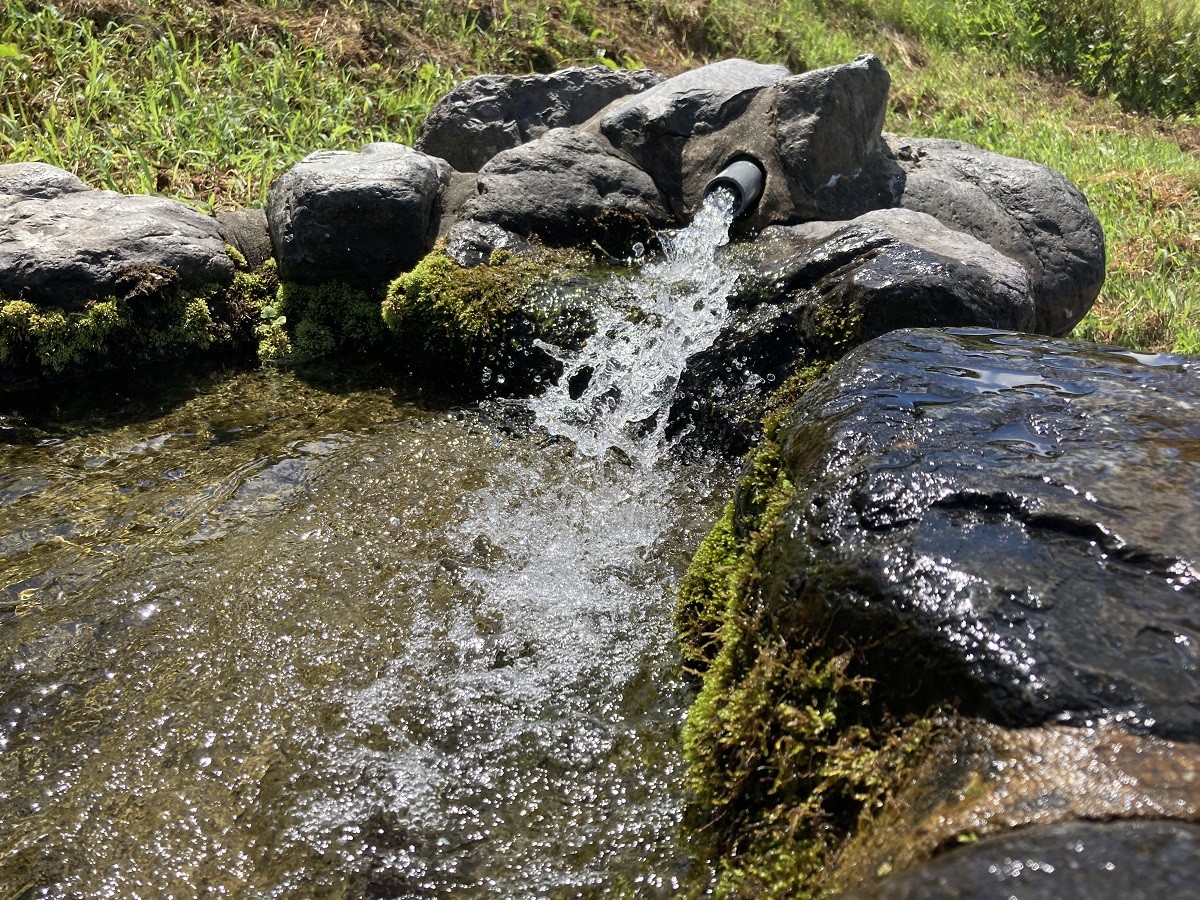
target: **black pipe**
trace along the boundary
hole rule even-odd
[[[754,205],[762,194],[765,175],[763,169],[755,160],[742,158],[732,162],[709,182],[704,191],[705,200],[718,188],[725,188],[734,195],[734,205],[733,214],[735,218],[741,215]]]

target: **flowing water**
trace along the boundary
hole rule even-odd
[[[679,729],[689,695],[678,671],[671,616],[674,589],[730,478],[718,462],[679,464],[664,437],[665,413],[685,358],[714,339],[731,276],[712,260],[728,229],[728,212],[714,207],[669,241],[664,260],[646,264],[597,302],[598,334],[578,356],[559,351],[568,374],[529,406],[538,427],[513,432],[485,407],[459,410],[374,371],[309,374],[263,371],[195,376],[144,373],[138,380],[73,386],[5,400],[0,469],[0,897],[670,896],[707,879],[702,849],[683,829]],[[637,316],[612,296],[639,296]]]

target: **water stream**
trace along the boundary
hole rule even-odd
[[[679,729],[689,695],[679,675],[671,618],[674,589],[729,480],[719,461],[672,464],[664,417],[685,359],[716,337],[732,275],[713,260],[728,231],[729,214],[714,206],[666,243],[667,252],[597,299],[598,334],[577,356],[554,348],[568,371],[558,384],[528,404],[538,426],[520,434],[498,426],[487,409],[457,409],[372,371],[316,375],[269,371],[147,377],[13,399],[1,418],[0,521],[0,897],[671,896],[707,878],[702,849],[683,831]],[[638,296],[638,315],[611,298]]]

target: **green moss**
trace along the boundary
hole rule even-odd
[[[699,547],[681,583],[676,611],[676,624],[680,637],[685,666],[690,673],[699,676],[706,670],[714,657],[730,592],[729,581],[738,577],[739,545],[733,530],[734,506],[730,503]]]
[[[237,269],[231,284],[181,288],[174,271],[151,265],[130,266],[115,279],[112,296],[86,301],[71,309],[0,298],[0,373],[21,378],[78,374],[99,367],[131,364],[211,352],[247,352],[264,344],[292,346],[276,315],[263,317],[278,302],[279,284],[273,259],[252,271],[236,248],[225,246]]]
[[[307,285],[284,281],[280,284],[273,302],[262,305],[257,332],[260,359],[302,361],[314,359],[340,352],[355,352],[369,349],[379,344],[386,332],[380,314],[380,294],[375,291],[354,288],[342,283]]]
[[[837,360],[864,342],[863,329],[863,312],[857,305],[834,295],[822,297],[820,301],[813,305],[808,314],[807,328],[816,358],[828,360]]]
[[[148,266],[131,274],[122,297],[112,296],[84,303],[79,309],[44,307],[13,299],[0,305],[0,366],[6,374],[22,376],[61,375],[115,363],[127,364],[207,350],[213,343],[212,320],[207,301],[219,288],[209,288],[195,294],[180,292],[174,285],[173,278]]]
[[[468,268],[461,267],[440,249],[428,254],[413,270],[392,281],[382,305],[383,320],[396,336],[414,341],[428,350],[476,353],[503,343],[514,323],[525,317],[537,318],[550,312],[536,309],[529,303],[533,288],[562,277],[565,273],[583,267],[583,257],[576,252],[542,249],[529,256],[517,256],[503,250],[495,250],[484,264]]]
[[[768,399],[763,417],[764,433],[768,438],[773,438],[804,392],[817,380],[832,368],[836,361],[831,359],[821,359],[796,370],[774,391]]]

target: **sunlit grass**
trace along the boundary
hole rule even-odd
[[[220,33],[193,35],[185,43],[170,29],[159,34],[145,24],[100,26],[87,19],[68,19],[52,5],[36,10],[17,0],[9,0],[0,42],[17,47],[20,55],[0,64],[0,142],[8,159],[37,159],[73,171],[91,184],[131,192],[165,191],[207,207],[263,201],[268,182],[308,149],[355,146],[374,140],[412,141],[429,105],[453,83],[451,74],[424,63],[409,74],[404,92],[357,76],[318,45],[299,46],[286,38],[263,36],[241,42]]]

